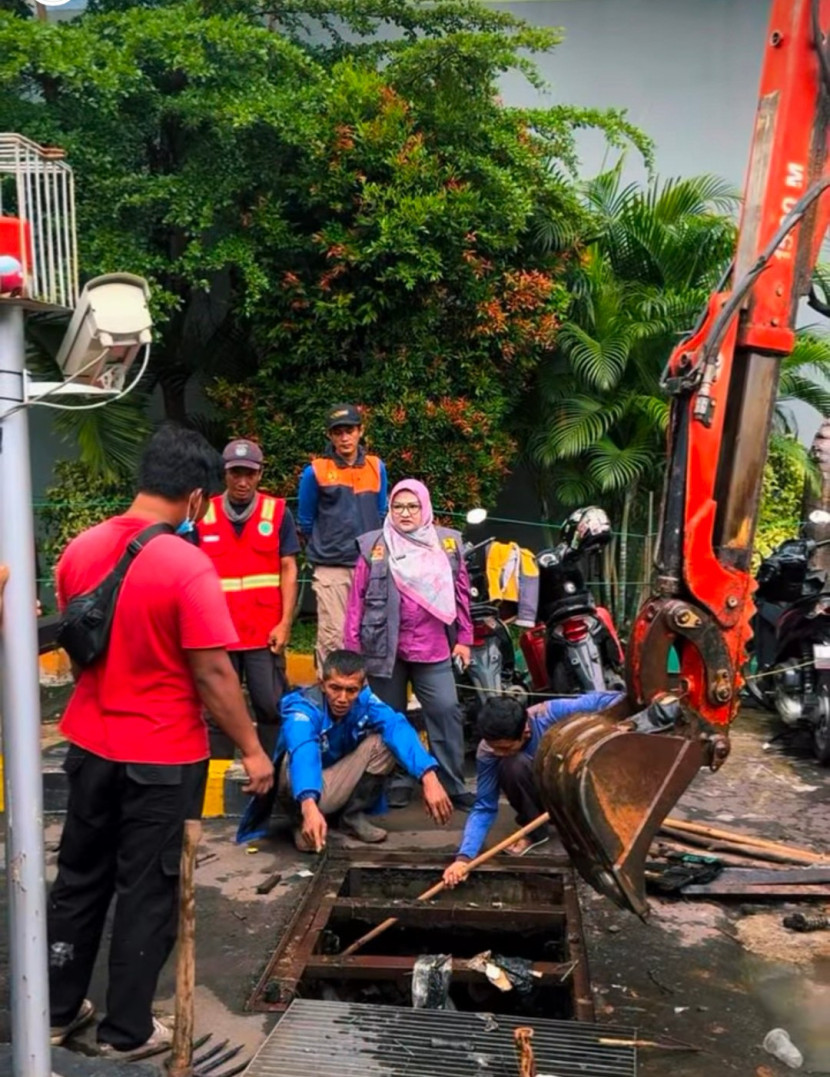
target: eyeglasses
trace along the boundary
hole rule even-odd
[[[396,503],[391,506],[391,511],[399,515],[416,515],[421,509],[419,502],[412,502],[410,503]]]

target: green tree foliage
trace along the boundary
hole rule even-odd
[[[52,567],[68,542],[79,533],[128,506],[133,496],[132,487],[126,482],[92,476],[86,466],[78,460],[62,460],[55,465],[54,485],[45,491],[45,503],[37,512],[42,538],[39,549],[47,566]]]
[[[569,507],[597,499],[620,510],[623,502],[637,487],[652,488],[658,486],[664,464],[668,402],[659,381],[669,355],[679,336],[693,325],[734,250],[735,228],[727,211],[736,205],[736,196],[725,183],[709,176],[623,187],[619,166],[589,182],[584,189],[585,203],[597,220],[597,232],[572,279],[573,301],[553,358],[540,371],[533,409],[525,429],[529,456],[541,472],[542,488],[550,498]]]
[[[806,483],[817,482],[816,469],[804,448],[792,434],[785,434],[772,441],[764,472],[762,496],[754,545],[753,570],[784,541],[798,536],[802,522],[802,501]]]
[[[639,591],[649,576],[648,544],[630,541],[647,530],[648,492],[659,494],[665,469],[669,398],[660,386],[665,364],[677,342],[694,326],[735,251],[737,194],[711,175],[623,187],[619,166],[584,185],[584,204],[596,221],[596,233],[578,265],[570,264],[568,279],[574,298],[557,339],[553,359],[542,367],[524,413],[523,435],[528,457],[536,467],[542,499],[549,517],[568,507],[597,501],[610,512],[618,537],[608,555],[606,569],[612,581],[614,610],[622,621],[635,611]],[[786,460],[792,474],[798,473],[800,495],[808,457],[796,438],[790,403],[802,400],[827,415],[830,401],[825,378],[830,366],[829,339],[807,331],[799,334],[793,354],[782,362],[779,402],[773,428],[776,467],[767,476],[779,475]],[[775,531],[771,515],[758,534]]]
[[[167,417],[188,418],[185,390],[194,373],[212,380],[226,430],[261,436],[278,474],[289,484],[304,454],[320,445],[319,415],[333,397],[349,397],[368,405],[376,440],[399,472],[415,469],[435,484],[454,480],[445,500],[460,504],[479,494],[491,498],[515,451],[506,420],[537,365],[549,353],[568,300],[563,279],[587,217],[573,191],[574,131],[596,125],[616,146],[632,141],[648,155],[648,144],[619,114],[557,106],[545,111],[508,109],[497,99],[497,77],[512,68],[537,81],[532,55],[553,48],[559,35],[470,0],[416,6],[401,0],[296,0],[275,10],[241,0],[168,0],[157,3],[96,0],[80,18],[57,24],[0,14],[0,126],[66,149],[77,175],[81,258],[86,274],[129,268],[151,280],[159,335],[150,382],[161,384]]]

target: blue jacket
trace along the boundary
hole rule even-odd
[[[498,814],[500,789],[499,780],[499,768],[500,758],[493,754],[484,741],[480,741],[476,758],[476,801],[468,817],[457,856],[474,859],[482,849],[488,833]],[[532,758],[535,754],[543,736],[552,725],[574,714],[589,711],[597,711],[611,706],[622,698],[620,692],[588,692],[580,697],[555,699],[548,702],[546,712],[529,720],[531,736],[521,750]]]
[[[299,482],[297,520],[300,531],[309,539],[306,549],[308,561],[313,564],[353,567],[358,559],[357,537],[364,533],[379,529],[386,513],[387,501],[387,475],[384,463],[376,456],[367,453],[361,445],[354,465],[349,465],[330,448],[304,469]]]
[[[364,687],[344,718],[336,720],[330,715],[321,689],[315,686],[294,691],[283,697],[280,707],[282,724],[274,755],[275,764],[287,753],[291,787],[297,801],[312,797],[319,799],[322,789],[323,771],[353,751],[366,736],[377,732],[400,764],[411,776],[420,779],[427,771],[438,768],[437,761],[424,749],[415,731],[406,718],[378,699],[368,686]],[[252,798],[241,821],[236,840],[241,842],[264,836],[276,793],[275,788],[266,796]]]

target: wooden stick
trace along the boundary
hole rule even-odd
[[[518,830],[489,850],[481,854],[467,865],[468,874],[478,867],[485,863],[514,843],[549,821],[550,815],[546,812]],[[364,935],[342,951],[341,957],[350,956],[398,922],[398,918],[390,917]],[[415,900],[426,901],[440,893],[447,887],[443,880],[418,896]]]
[[[752,836],[748,834],[718,828],[672,817],[664,819],[664,824],[676,830],[680,830],[706,837],[734,842],[746,846],[754,846],[770,850],[781,854],[790,853],[803,857],[813,857],[817,862],[826,859],[822,856],[804,848],[787,845]]]
[[[758,860],[806,865],[825,862],[824,858],[815,854],[778,852],[750,845],[742,845],[732,841],[710,838],[688,831],[678,830],[664,824],[659,831],[671,837],[703,848],[714,853],[722,850]]]
[[[184,832],[180,871],[178,941],[176,973],[175,1016],[171,1058],[168,1069],[169,1077],[193,1077],[192,1057],[193,1051],[195,970],[195,897],[194,874],[196,853],[201,835],[201,822],[197,820],[186,820],[184,826]]]
[[[700,846],[695,846],[678,840],[670,842],[658,837],[652,845],[652,855],[664,856],[666,851],[687,854],[695,854],[700,855],[708,850],[701,850]],[[725,865],[750,868],[758,866],[758,857],[740,856],[719,851],[712,854]]]

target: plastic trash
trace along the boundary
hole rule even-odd
[[[441,1010],[448,1008],[448,996],[452,974],[452,955],[423,955],[418,958],[413,968],[412,985],[412,1008]]]
[[[791,1068],[796,1069],[801,1067],[803,1063],[803,1056],[797,1047],[793,1044],[787,1031],[781,1028],[776,1028],[768,1032],[763,1042],[763,1046],[765,1050]]]

